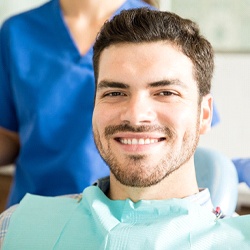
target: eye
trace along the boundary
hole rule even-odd
[[[175,92],[169,91],[162,91],[157,94],[160,96],[166,96],[177,95]]]
[[[125,94],[121,92],[115,91],[107,93],[106,93],[102,96],[107,97],[112,97],[121,96],[125,96]]]

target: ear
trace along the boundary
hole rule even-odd
[[[200,134],[204,134],[210,130],[211,128],[211,124],[213,112],[213,99],[210,93],[202,98],[201,105],[200,122]]]

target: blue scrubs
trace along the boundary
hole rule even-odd
[[[78,193],[98,179],[109,174],[109,169],[103,161],[96,150],[92,134],[92,116],[94,96],[94,79],[92,63],[92,48],[84,55],[80,55],[63,20],[58,0],[52,0],[40,7],[13,17],[6,21],[2,26],[0,33],[0,126],[19,133],[21,145],[20,153],[16,163],[16,169],[8,206],[17,203],[27,192],[42,195],[58,195],[70,193]],[[127,0],[116,13],[124,9],[146,6],[144,2],[137,0]]]

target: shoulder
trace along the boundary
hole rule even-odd
[[[117,14],[121,11],[125,9],[137,8],[141,8],[146,7],[152,9],[156,9],[155,7],[147,3],[142,0],[127,0],[121,7],[116,14]]]
[[[10,30],[15,29],[15,27],[19,28],[21,26],[25,25],[30,24],[30,22],[38,18],[42,15],[47,12],[50,6],[53,1],[49,1],[49,2],[35,8],[19,13],[11,16],[4,21],[1,27],[1,29],[6,30]],[[26,26],[24,30],[28,28],[30,26]]]
[[[156,9],[155,7],[149,4],[145,1],[141,0],[140,1],[136,0],[129,0],[125,2],[127,3],[125,4],[127,4],[129,8],[136,8],[147,7],[151,9]]]

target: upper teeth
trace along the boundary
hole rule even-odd
[[[137,144],[141,144],[141,145],[145,144],[149,144],[158,142],[158,139],[153,139],[147,138],[145,139],[141,138],[139,139],[134,138],[130,139],[120,139],[120,142],[124,144],[133,144],[133,145]]]

